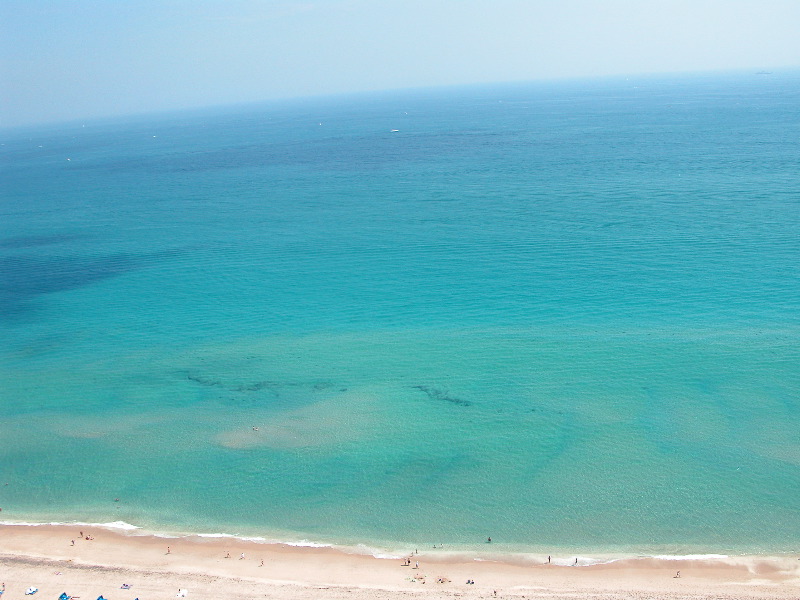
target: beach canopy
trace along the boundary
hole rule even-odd
[[[59,596],[58,600],[70,600],[71,597],[66,594],[67,593],[63,593]]]
[[[25,595],[32,595],[38,592],[38,588],[32,587],[30,587],[26,590]]]

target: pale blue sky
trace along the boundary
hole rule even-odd
[[[0,0],[0,127],[311,95],[444,85],[648,73],[741,69],[770,70],[800,66],[800,0],[165,0]]]

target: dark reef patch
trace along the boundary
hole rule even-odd
[[[233,391],[240,392],[256,392],[264,390],[268,390],[273,396],[278,397],[280,396],[278,389],[282,387],[280,383],[272,381],[260,381],[256,382],[242,384],[231,390]]]
[[[421,385],[416,385],[412,388],[422,391],[431,399],[445,401],[462,406],[471,406],[472,402],[458,398],[449,394],[447,390],[429,386]]]
[[[187,374],[187,379],[203,386],[209,387],[220,386],[222,385],[221,381],[217,380],[213,380],[199,375],[191,374]]]
[[[226,383],[221,380],[192,371],[180,370],[179,375],[203,387],[217,387],[228,392],[236,394],[247,394],[265,391],[278,399],[281,395],[281,391],[291,388],[298,389],[305,389],[315,393],[338,390],[338,392],[346,392],[348,387],[341,387],[333,382],[328,381],[304,382],[280,382],[272,380],[263,380],[239,383],[233,382]]]

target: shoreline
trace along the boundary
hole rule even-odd
[[[570,553],[559,547],[548,550],[498,542],[475,544],[448,543],[445,551],[445,544],[428,546],[398,541],[393,542],[365,541],[355,543],[311,540],[306,538],[274,535],[269,537],[239,533],[156,530],[122,521],[99,522],[79,521],[40,521],[0,519],[0,532],[5,528],[26,527],[36,528],[49,527],[55,528],[104,530],[119,533],[126,537],[137,537],[162,539],[167,543],[171,540],[191,539],[239,542],[266,546],[329,549],[343,554],[368,556],[378,559],[402,559],[414,549],[423,548],[426,555],[437,560],[465,560],[506,562],[511,564],[528,565],[544,564],[549,554],[554,566],[573,566],[575,558],[579,559],[578,566],[590,566],[628,560],[652,559],[661,561],[734,559],[740,557],[782,558],[800,556],[794,551],[773,550],[768,552],[736,551],[715,552],[696,547],[687,548],[685,553],[672,553],[665,549],[643,549],[639,551],[616,549],[605,550],[577,549]]]
[[[795,555],[773,556],[631,557],[576,567],[539,561],[493,558],[423,550],[409,556],[412,563],[406,566],[404,560],[345,552],[339,548],[266,543],[232,537],[163,537],[94,525],[72,524],[0,525],[0,570],[7,589],[4,600],[20,597],[31,585],[54,597],[62,592],[85,598],[105,597],[120,600],[174,597],[178,589],[189,589],[192,598],[341,598],[408,598],[418,595],[489,597],[497,591],[498,597],[557,598],[572,596],[607,598],[668,598],[699,597],[734,598],[797,598],[800,594],[800,561]],[[119,589],[124,582],[132,586],[128,590]]]

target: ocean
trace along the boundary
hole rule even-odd
[[[384,92],[0,130],[0,506],[6,522],[126,522],[150,532],[224,534],[392,551],[433,545],[474,553],[492,552],[629,554],[780,553],[797,549],[800,535],[800,72],[651,76]]]

